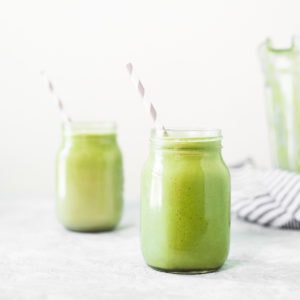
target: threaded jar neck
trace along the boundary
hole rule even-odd
[[[193,150],[210,149],[214,149],[216,150],[221,149],[221,141],[222,139],[221,130],[217,129],[178,129],[170,128],[165,130],[152,129],[150,141],[152,146],[156,148],[179,150],[180,149]]]
[[[62,129],[65,136],[86,135],[92,135],[97,134],[102,135],[109,134],[107,135],[116,134],[117,128],[117,126],[115,122],[86,122],[80,121],[82,122],[74,122],[66,123],[62,124]]]

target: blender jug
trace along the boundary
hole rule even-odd
[[[291,40],[291,44],[286,48],[278,48],[274,47],[272,42],[269,38],[260,46],[259,53],[265,79],[266,101],[266,105],[272,160],[273,166],[283,169],[300,172],[300,39],[295,37]]]

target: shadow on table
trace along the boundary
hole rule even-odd
[[[244,264],[245,261],[240,260],[236,259],[228,259],[225,263],[218,271],[219,272],[226,271],[230,269],[234,268],[243,264]]]
[[[135,224],[131,223],[133,224],[124,224],[120,225],[115,228],[106,230],[107,229],[102,230],[88,231],[79,231],[66,228],[65,229],[70,232],[73,232],[75,234],[84,234],[82,235],[91,234],[95,235],[99,234],[103,234],[107,233],[123,231],[131,228],[137,225]]]
[[[122,231],[133,227],[137,225],[135,224],[123,224],[114,229],[114,231]]]

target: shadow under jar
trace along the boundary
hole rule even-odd
[[[223,265],[227,257],[229,249],[230,221],[230,177],[228,169],[221,156],[221,130],[167,130],[167,135],[162,132],[153,130],[151,134],[151,145],[149,157],[145,164],[142,172],[141,191],[141,246],[143,255],[148,265],[158,270],[176,273],[204,273],[216,270]]]
[[[123,179],[122,156],[117,142],[116,125],[112,122],[99,122],[95,123],[83,122],[73,122],[68,124],[64,124],[62,128],[63,134],[62,143],[57,155],[56,166],[56,209],[58,218],[63,225],[69,230],[90,232],[111,230],[115,228],[119,222],[122,214],[123,202]]]

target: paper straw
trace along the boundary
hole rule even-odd
[[[142,99],[147,112],[149,112],[152,119],[156,128],[162,130],[166,133],[166,129],[165,128],[161,123],[158,118],[157,112],[155,108],[145,95],[145,89],[143,85],[134,72],[132,63],[127,63],[126,67],[129,73],[130,77],[132,81],[136,87]]]
[[[41,75],[42,75],[52,96],[58,107],[62,117],[63,121],[68,123],[72,122],[72,121],[69,115],[65,111],[63,103],[61,99],[56,92],[53,84],[47,76],[45,71],[41,71]]]

